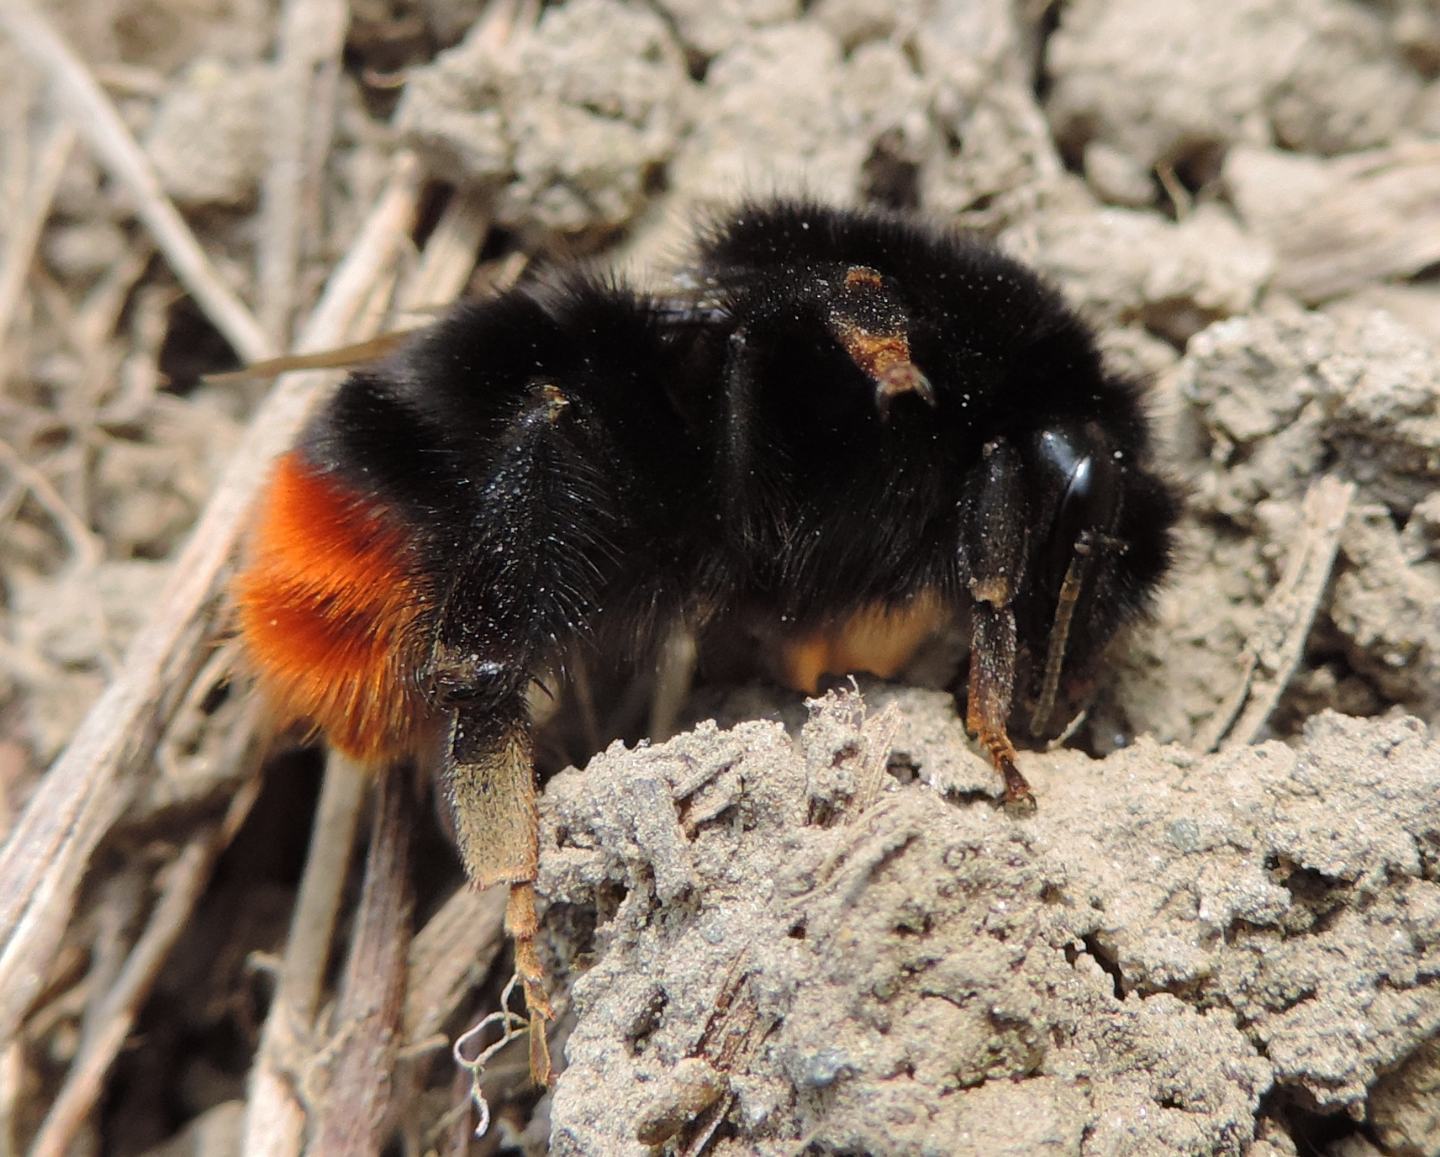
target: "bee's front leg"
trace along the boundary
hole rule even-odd
[[[966,726],[982,741],[1004,781],[1006,807],[1027,811],[1035,807],[1034,795],[1017,765],[1017,754],[1007,732],[1016,679],[1017,631],[1013,603],[1025,579],[1028,529],[1021,454],[1003,438],[988,442],[968,481],[961,514],[962,552],[971,604],[971,638]]]

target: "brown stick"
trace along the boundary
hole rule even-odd
[[[503,923],[507,897],[503,889],[493,888],[482,892],[463,884],[423,927],[411,946],[404,1024],[406,1046],[417,1046],[438,1032],[491,967],[503,946]]]
[[[315,1129],[314,1153],[378,1154],[386,1139],[403,1014],[412,913],[410,866],[415,813],[414,787],[407,776],[394,770],[380,780],[377,790],[371,841],[356,926],[335,1017],[336,1044],[330,1085],[322,1100]]]
[[[310,1057],[309,1041],[303,1039],[314,1027],[364,795],[365,779],[360,769],[333,754],[328,762],[312,830],[310,849],[292,917],[276,993],[263,1028],[257,1059],[251,1073],[241,1152],[259,1157],[282,1157],[300,1153],[304,1141],[305,1111],[296,1094],[295,1074]]]

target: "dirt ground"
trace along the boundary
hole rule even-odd
[[[14,0],[0,10],[0,236],[0,931],[0,1153],[210,1155],[334,1152],[640,1154],[1440,1154],[1440,31],[1431,0],[897,0],[576,0],[554,5],[502,0]],[[509,969],[495,896],[468,892],[430,812],[387,792],[373,805],[352,769],[270,738],[226,643],[225,569],[260,477],[334,374],[204,378],[294,349],[330,349],[424,320],[454,296],[504,285],[533,257],[585,256],[663,288],[697,209],[749,191],[800,190],[841,203],[881,203],[991,236],[1057,282],[1097,326],[1114,365],[1149,378],[1171,468],[1188,488],[1181,561],[1153,620],[1124,641],[1075,746],[1024,756],[1042,807],[1019,820],[993,806],[999,788],[944,692],[944,658],[895,685],[866,680],[809,704],[769,686],[698,687],[670,739],[593,753],[557,722],[543,807],[541,890],[562,1073],[543,1096],[526,1085],[523,1039],[471,1075],[449,1052],[455,1037],[499,1006]],[[473,1091],[494,1117],[476,1140]]]

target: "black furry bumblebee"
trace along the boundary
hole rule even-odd
[[[970,639],[967,720],[1001,774],[1008,803],[1031,803],[1008,730],[1023,708],[1031,735],[1046,736],[1058,704],[1079,701],[1115,631],[1140,614],[1167,567],[1178,496],[1155,466],[1139,387],[1105,369],[1090,330],[1038,276],[986,244],[890,215],[785,201],[747,204],[717,219],[699,241],[694,300],[658,301],[584,272],[534,281],[483,303],[462,304],[384,363],[352,374],[271,480],[237,589],[241,632],[262,688],[284,715],[309,719],[340,749],[378,767],[417,757],[436,767],[468,874],[480,885],[508,882],[518,967],[536,1022],[549,1015],[533,942],[537,835],[528,687],[573,641],[614,625],[643,638],[673,620],[736,623],[779,644],[789,681],[804,685],[826,670],[891,669],[930,626],[957,623]],[[535,1071],[549,1073],[540,1031]]]

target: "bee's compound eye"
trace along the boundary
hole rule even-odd
[[[1053,511],[1043,553],[1045,582],[1050,589],[1058,589],[1083,535],[1109,535],[1118,520],[1125,473],[1124,461],[1097,423],[1064,423],[1040,431],[1035,440],[1035,463],[1041,476],[1040,509]]]

